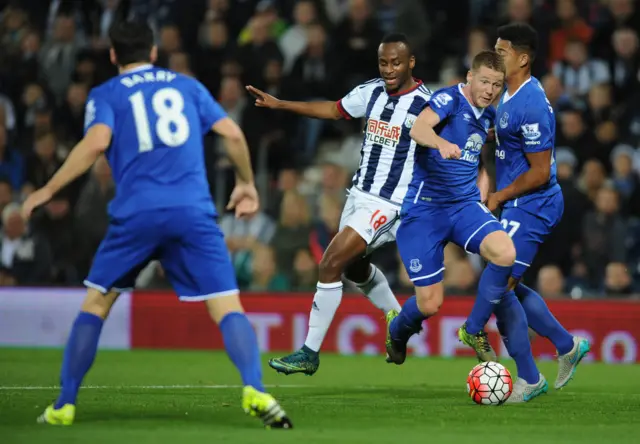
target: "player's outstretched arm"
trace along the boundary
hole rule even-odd
[[[436,134],[434,128],[440,123],[441,119],[439,115],[427,106],[420,114],[412,126],[410,133],[411,138],[419,145],[439,150],[443,158],[448,159],[456,159],[460,157],[461,151],[458,146],[449,142]]]
[[[309,102],[287,101],[281,100],[250,85],[246,87],[247,91],[255,97],[255,106],[283,110],[291,112],[309,117],[328,120],[337,120],[343,118],[343,114],[340,111],[336,102],[330,101],[317,101]]]
[[[72,150],[63,164],[45,186],[31,194],[23,204],[23,216],[28,219],[35,208],[46,203],[60,190],[80,176],[88,171],[97,159],[109,146],[111,140],[112,132],[109,126],[102,124],[96,124],[87,131],[85,136]]]
[[[223,137],[226,152],[235,168],[237,180],[244,183],[254,184],[254,177],[250,159],[249,149],[243,132],[239,126],[228,116],[217,121],[212,127],[213,131]]]
[[[231,195],[227,208],[229,210],[235,209],[236,217],[241,217],[250,216],[256,213],[259,208],[259,200],[254,183],[254,176],[251,164],[248,146],[243,132],[239,126],[229,117],[224,117],[216,122],[212,127],[212,130],[223,137],[226,150],[230,160],[235,167],[236,175],[236,185]]]

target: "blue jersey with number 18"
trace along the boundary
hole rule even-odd
[[[87,101],[85,120],[85,133],[95,124],[106,124],[113,132],[111,144],[106,153],[116,185],[116,194],[110,205],[109,212],[112,217],[121,218],[146,210],[181,207],[197,207],[215,215],[215,210],[206,178],[203,145],[203,136],[215,123],[227,115],[206,90],[196,79],[149,65],[145,65],[136,69],[127,71],[92,90]]]

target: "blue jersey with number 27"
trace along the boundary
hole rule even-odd
[[[219,120],[225,117],[225,113],[208,92],[197,80],[168,70],[146,65],[126,72],[93,89],[88,98],[85,119],[85,133],[95,124],[104,124],[111,128],[113,134],[111,144],[106,153],[116,185],[116,194],[109,208],[110,215],[117,218],[130,216],[141,211],[190,206],[215,214],[215,210],[207,182],[204,159],[203,136]]]
[[[551,167],[549,181],[538,189],[511,201],[505,203],[504,207],[521,206],[551,196],[561,191],[557,182],[555,158],[555,119],[552,108],[539,81],[532,76],[510,97],[507,91],[502,96],[497,110],[496,125],[496,178],[498,191],[505,188],[530,169],[526,154],[551,150]],[[539,208],[531,208],[533,213],[538,212]]]

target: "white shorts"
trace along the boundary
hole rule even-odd
[[[400,206],[361,191],[353,186],[349,191],[349,195],[345,204],[341,217],[339,229],[342,230],[345,226],[349,226],[354,230],[364,239],[367,244],[367,255],[384,244],[390,242],[394,242],[396,238],[396,234],[400,221]]]

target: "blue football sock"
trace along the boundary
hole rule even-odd
[[[528,335],[528,327],[526,315],[514,292],[510,291],[505,295],[500,304],[495,307],[495,313],[497,320],[497,326],[508,352],[515,362],[517,367],[518,376],[526,381],[530,384],[536,384],[539,380],[539,372],[532,354],[531,345]]]
[[[259,348],[255,331],[244,313],[232,312],[223,317],[219,325],[227,354],[240,373],[244,385],[249,385],[260,391],[264,392],[264,387],[262,381],[262,372]]]
[[[104,320],[96,315],[85,312],[80,312],[76,318],[66,345],[61,372],[60,380],[61,384],[61,393],[53,406],[58,409],[66,404],[76,404],[77,395],[83,379],[93,364],[96,354],[100,335]]]
[[[508,286],[508,281],[511,274],[511,267],[505,267],[489,263],[483,272],[478,287],[478,292],[471,312],[466,323],[466,331],[471,334],[475,335],[482,331],[489,320],[496,304],[503,298]]]
[[[572,350],[574,345],[572,336],[557,320],[550,311],[543,298],[535,291],[523,284],[516,285],[515,293],[523,307],[530,327],[539,335],[548,338],[554,345],[560,355],[566,354]]]
[[[406,342],[414,334],[419,332],[423,321],[428,318],[419,309],[417,305],[417,300],[415,295],[413,295],[405,302],[400,313],[392,322],[390,326],[390,331],[392,339]]]

